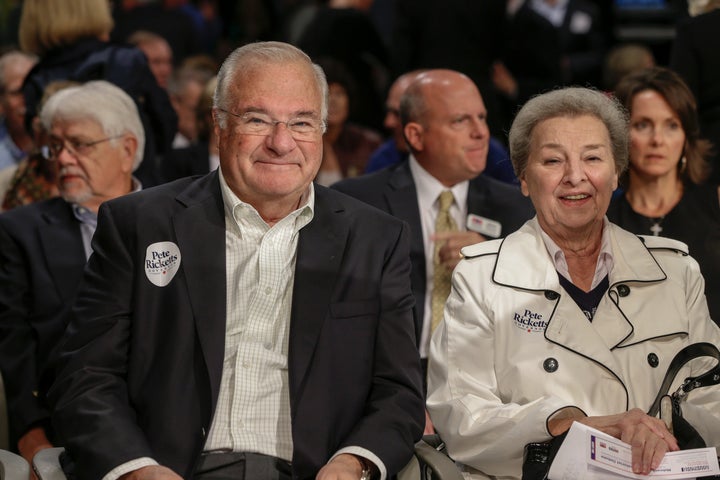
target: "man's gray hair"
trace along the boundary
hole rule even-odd
[[[145,140],[145,134],[136,104],[130,96],[118,87],[106,81],[99,80],[89,82],[82,85],[61,90],[51,96],[44,105],[40,114],[40,118],[43,126],[49,132],[53,122],[57,120],[75,121],[80,120],[90,120],[96,122],[108,137],[130,134],[136,138],[137,144],[133,170],[137,169],[143,159]],[[116,140],[111,140],[111,144],[116,145]]]
[[[568,87],[535,96],[528,101],[517,114],[510,129],[509,136],[510,157],[516,174],[519,179],[523,175],[529,159],[533,130],[540,123],[551,118],[566,117],[573,118],[586,115],[593,116],[603,122],[608,132],[617,173],[621,174],[627,166],[629,141],[628,122],[627,112],[617,99],[593,89],[577,87]]]
[[[297,48],[289,44],[281,42],[258,42],[245,45],[232,52],[223,63],[217,75],[217,86],[215,91],[213,107],[232,110],[228,96],[231,84],[240,90],[242,86],[235,83],[237,75],[262,63],[285,64],[296,63],[305,64],[312,69],[319,90],[321,94],[321,118],[323,126],[327,124],[328,106],[328,86],[325,74],[320,66],[313,63],[309,56]],[[225,112],[217,111],[220,128],[225,128],[226,122]]]

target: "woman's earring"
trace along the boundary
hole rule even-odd
[[[687,160],[685,156],[683,156],[680,161],[680,167],[679,171],[680,173],[684,173],[687,167]]]

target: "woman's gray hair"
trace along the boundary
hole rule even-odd
[[[133,170],[137,169],[143,159],[145,140],[145,134],[136,104],[128,94],[118,87],[106,81],[100,80],[88,82],[82,85],[63,89],[54,94],[47,100],[40,113],[40,119],[43,126],[49,132],[55,120],[90,120],[95,122],[100,126],[104,133],[108,137],[130,134],[136,138],[137,146],[135,154]],[[117,139],[109,141],[113,146],[117,146]]]
[[[217,85],[214,96],[213,107],[232,110],[228,96],[231,85],[241,90],[242,86],[237,84],[237,75],[263,63],[284,64],[296,63],[305,64],[313,71],[315,80],[321,95],[321,118],[324,132],[327,121],[329,91],[325,74],[321,67],[313,63],[309,56],[299,49],[287,43],[270,41],[251,43],[234,50],[223,63],[217,75]],[[220,128],[226,128],[226,115],[221,111],[217,111]]]
[[[628,165],[629,134],[628,129],[628,116],[626,110],[615,98],[593,89],[574,87],[569,87],[556,90],[533,97],[523,106],[514,119],[509,134],[510,157],[516,174],[520,179],[526,168],[530,153],[533,129],[540,123],[548,119],[562,117],[577,117],[587,115],[593,116],[601,120],[608,130],[612,151],[617,173],[622,173]]]

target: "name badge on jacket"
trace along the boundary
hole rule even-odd
[[[502,229],[501,223],[497,221],[488,218],[473,214],[468,214],[466,225],[467,230],[476,232],[482,235],[496,238],[500,237]]]

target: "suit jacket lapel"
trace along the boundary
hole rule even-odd
[[[73,298],[82,276],[84,266],[86,259],[79,223],[72,214],[70,205],[63,201],[59,200],[51,204],[51,207],[43,215],[47,225],[39,228],[38,233],[41,246],[47,263],[48,269],[61,298],[66,299]]]
[[[468,214],[473,214],[483,216],[487,216],[485,209],[485,189],[482,183],[482,177],[478,176],[470,181],[468,190],[467,201],[467,210]]]
[[[415,310],[416,314],[415,323],[417,340],[419,343],[424,313],[424,301],[426,293],[426,263],[422,228],[415,184],[407,161],[395,169],[387,184],[384,193],[389,213],[394,216],[405,220],[409,225],[412,233],[411,238],[410,255],[412,264],[411,281],[412,290],[416,295]]]
[[[315,207],[313,220],[301,230],[298,243],[292,302],[289,349],[289,379],[292,410],[298,398],[297,393],[307,372],[321,330],[327,316],[337,275],[342,261],[349,228],[344,212],[344,208],[330,205],[327,193],[322,187],[315,186]]]
[[[177,196],[177,200],[186,207],[178,212],[173,219],[175,231],[182,257],[181,268],[187,283],[187,290],[196,323],[197,334],[207,367],[212,395],[212,405],[216,403],[223,366],[226,316],[226,298],[225,231],[224,210],[217,170],[213,173],[191,184],[189,188]]]
[[[394,216],[406,220],[414,232],[422,232],[422,228],[415,184],[411,174],[408,162],[405,162],[395,170],[389,180],[385,189],[384,194],[388,207],[389,213]],[[424,247],[422,235],[412,234],[411,252],[422,252],[424,257]]]

